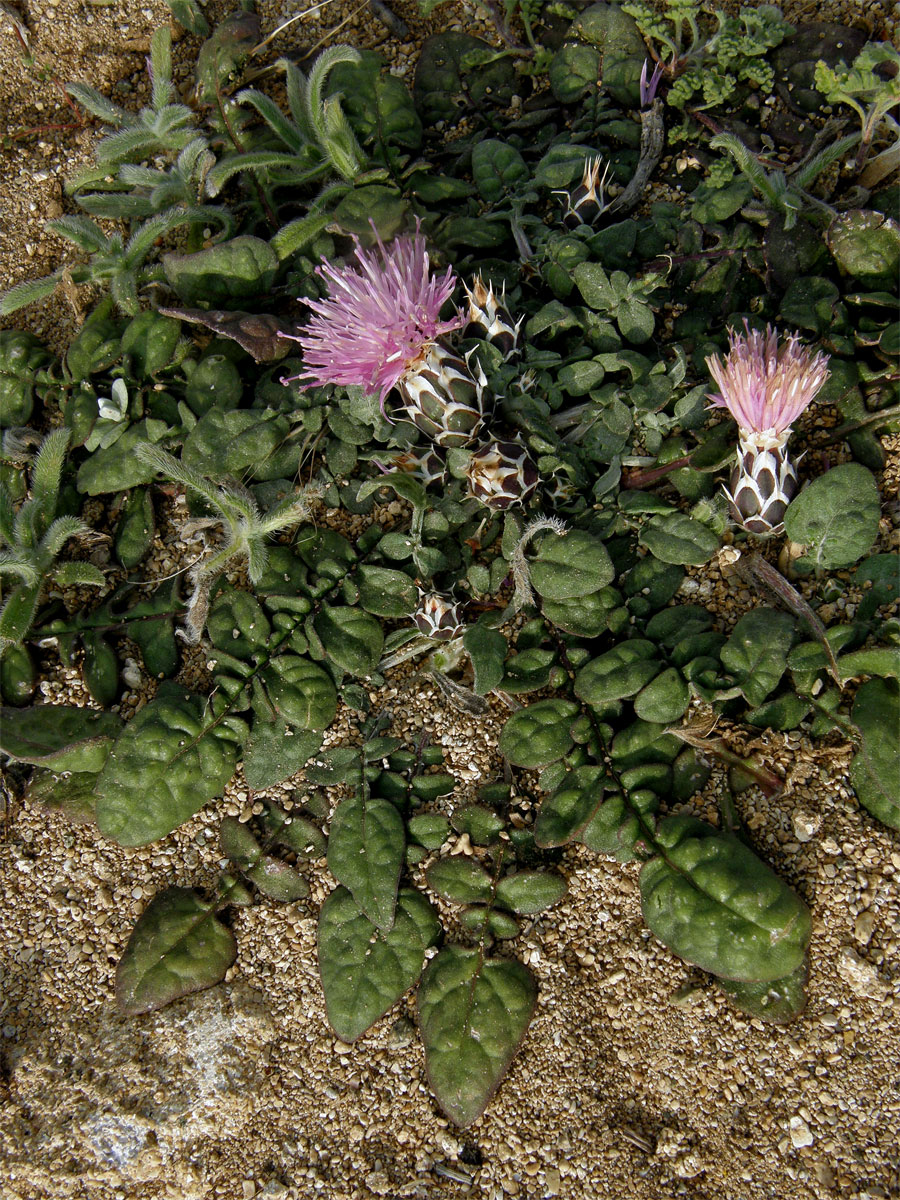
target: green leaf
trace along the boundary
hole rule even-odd
[[[529,915],[541,912],[558,902],[568,892],[565,880],[557,874],[540,871],[520,871],[502,878],[499,882],[496,891],[496,903],[520,915]]]
[[[177,999],[213,985],[221,980],[236,957],[236,944],[233,934],[216,918],[214,906],[206,902],[191,888],[172,887],[154,897],[137,922],[117,968],[116,995],[119,1007],[130,1016],[158,1009]]]
[[[605,588],[579,597],[565,600],[543,600],[542,607],[544,616],[561,630],[579,637],[590,638],[596,637],[609,629],[610,615],[617,603],[613,589]]]
[[[665,563],[680,565],[704,565],[719,549],[719,538],[705,525],[680,511],[653,516],[640,532],[640,540],[656,558]]]
[[[337,708],[337,694],[334,685],[326,672],[308,659],[294,654],[286,653],[273,658],[262,670],[259,677],[271,702],[283,720],[300,729],[322,730],[328,727],[334,719]]]
[[[142,845],[162,837],[188,819],[210,799],[219,794],[234,772],[238,752],[236,735],[225,722],[216,722],[206,712],[205,700],[173,684],[163,682],[155,698],[136,714],[118,739],[97,781],[97,818],[100,831],[123,846]]]
[[[352,674],[365,677],[372,674],[377,668],[383,648],[384,637],[381,625],[374,617],[359,608],[324,605],[314,621],[314,627],[328,656],[336,665]]]
[[[477,860],[460,855],[455,855],[437,860],[428,867],[425,874],[429,886],[446,900],[452,903],[465,904],[488,900],[491,896],[493,889],[491,878]]]
[[[382,930],[388,931],[393,926],[398,883],[405,850],[405,834],[402,820],[396,807],[390,802],[368,796],[363,789],[356,794],[341,800],[332,817],[328,848],[328,867],[337,880],[352,892],[355,901],[366,917]]]
[[[145,488],[138,488],[131,492],[124,505],[115,531],[115,551],[120,563],[128,570],[137,566],[148,553],[152,545],[155,532],[154,513],[149,491]]]
[[[105,763],[114,740],[122,730],[122,720],[117,714],[59,705],[41,705],[29,708],[0,708],[0,750],[15,760],[45,767],[56,772],[98,772]]]
[[[512,146],[497,139],[489,138],[476,144],[472,151],[472,175],[483,199],[492,204],[509,195],[515,185],[528,179],[530,172],[521,154]]]
[[[77,487],[80,492],[92,496],[104,493],[126,491],[132,488],[152,483],[155,473],[155,468],[143,462],[135,453],[137,446],[145,442],[153,443],[160,435],[151,436],[151,427],[161,425],[158,421],[143,420],[132,425],[111,445],[104,449],[98,449],[80,466],[77,477]]]
[[[741,842],[691,817],[668,817],[655,832],[662,852],[643,866],[640,879],[643,914],[648,925],[660,940],[679,956],[720,977],[748,982],[773,982],[793,973],[803,962],[811,931],[811,917],[804,902]]]
[[[541,541],[538,552],[530,567],[530,581],[543,598],[554,601],[562,601],[582,598],[610,584],[615,576],[615,570],[606,548],[600,539],[583,530],[572,530],[564,535],[547,534]]]
[[[436,850],[446,841],[449,833],[449,819],[441,813],[422,813],[410,818],[407,824],[407,831],[410,839],[429,850]]]
[[[484,804],[474,803],[455,810],[452,815],[452,826],[458,833],[467,833],[471,841],[477,845],[490,845],[496,841],[500,832],[504,827],[504,821],[491,809]]]
[[[249,593],[227,586],[216,598],[210,610],[206,627],[213,646],[247,662],[266,647],[271,633],[271,625],[265,612],[255,597]]]
[[[418,1019],[425,1051],[426,1069],[430,1085],[443,1111],[460,1127],[468,1126],[481,1114],[506,1073],[527,1031],[537,1000],[537,987],[531,974],[520,962],[484,958],[483,952],[449,944],[431,961],[420,983],[417,997]]]
[[[275,857],[263,853],[256,839],[248,827],[234,818],[225,817],[220,825],[220,842],[222,851],[264,895],[281,902],[293,902],[309,895],[309,884],[292,866]]]
[[[402,571],[364,564],[358,568],[355,578],[359,591],[359,604],[368,612],[380,617],[396,619],[408,616],[415,610],[418,602],[418,593],[414,581]]]
[[[863,675],[870,675],[900,679],[900,646],[874,647],[855,651],[841,657],[837,663],[844,681]]]
[[[900,690],[896,681],[877,679],[863,684],[858,690],[850,716],[862,735],[860,747],[851,764],[850,778],[861,804],[871,813],[891,828],[900,829],[900,750],[896,733],[900,725]]]
[[[254,790],[264,790],[288,779],[302,769],[308,760],[316,754],[322,743],[322,736],[314,730],[297,729],[280,722],[268,723],[258,718],[254,722],[251,735],[245,747],[243,757],[243,771],[248,786]]]
[[[241,236],[186,256],[175,252],[163,254],[162,265],[169,284],[184,303],[190,305],[199,303],[206,307],[227,308],[230,301],[267,295],[274,282],[278,267],[277,255],[267,242],[253,236]]]
[[[499,745],[501,751],[513,765],[530,768],[544,766],[564,756],[571,748],[574,743],[570,730],[579,712],[579,706],[572,702],[559,698],[554,698],[540,701],[515,713],[507,720],[501,735]]]
[[[792,644],[795,624],[793,618],[787,614],[767,608],[757,608],[741,617],[720,653],[722,663],[733,675],[749,704],[754,707],[761,705],[778,684],[787,666],[787,656]]]
[[[805,989],[808,977],[808,965],[805,958],[803,963],[790,974],[779,980],[760,982],[742,982],[720,979],[719,984],[737,1007],[749,1015],[774,1024],[787,1024],[799,1017],[805,1007],[807,998]]]
[[[361,912],[350,892],[340,886],[330,895],[321,908],[318,926],[318,962],[329,1023],[339,1038],[346,1042],[353,1042],[370,1028],[420,978],[426,949],[437,941],[441,927],[431,906],[421,894],[411,889],[401,889],[398,895],[395,921],[389,932],[384,932]]]
[[[562,846],[573,840],[580,840],[584,831],[604,801],[604,785],[605,773],[600,766],[581,766],[567,773],[552,794],[542,802],[534,828],[535,841],[542,849]]]
[[[60,814],[73,823],[95,823],[96,818],[94,789],[98,773],[93,771],[68,773],[61,776],[39,767],[33,774],[26,791],[27,799],[42,805],[47,811]]]
[[[474,672],[474,690],[479,695],[485,695],[500,685],[504,674],[504,662],[507,650],[507,643],[503,634],[488,628],[484,624],[478,623],[468,627],[463,638],[463,644],[470,657]]]
[[[630,639],[592,660],[577,674],[574,687],[575,694],[596,709],[601,709],[612,701],[631,697],[636,694],[660,673],[661,665],[657,658],[657,647],[647,639]]]
[[[895,285],[900,263],[900,224],[892,218],[876,211],[855,209],[836,216],[826,233],[827,244],[841,270],[873,288]]]
[[[690,690],[677,668],[669,667],[658,675],[639,692],[634,701],[634,708],[637,716],[648,721],[670,724],[679,720],[686,710],[690,702]]]
[[[219,478],[229,475],[239,477],[246,471],[259,472],[288,434],[290,427],[288,419],[284,415],[252,409],[235,409],[227,411],[215,407],[203,415],[186,438],[182,454],[184,465],[212,478]]]
[[[858,463],[846,463],[837,466],[812,481],[791,503],[785,515],[785,530],[790,540],[804,547],[804,556],[797,561],[810,567],[828,569],[852,565],[866,554],[877,537],[880,512],[880,501],[877,483],[871,472]]]
[[[119,685],[118,661],[115,653],[106,638],[96,631],[86,631],[82,636],[84,651],[82,670],[84,680],[93,699],[105,707],[111,706],[118,696]]]

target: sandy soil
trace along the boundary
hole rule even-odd
[[[675,959],[645,930],[640,913],[635,870],[574,850],[561,860],[570,895],[533,925],[517,946],[541,984],[537,1015],[509,1077],[483,1117],[462,1134],[441,1117],[428,1090],[409,1000],[403,1001],[353,1048],[335,1041],[326,1024],[315,959],[315,914],[331,883],[323,862],[313,866],[311,899],[285,907],[262,901],[233,915],[240,957],[223,985],[150,1016],[124,1020],[113,1003],[114,966],[146,901],[162,886],[211,884],[218,870],[217,825],[222,813],[247,814],[254,801],[238,778],[225,798],[156,846],[126,851],[79,827],[10,800],[0,854],[0,1050],[3,1062],[0,1194],[10,1200],[179,1200],[192,1197],[478,1197],[739,1200],[883,1200],[900,1194],[900,845],[858,807],[845,777],[850,753],[839,743],[814,745],[798,735],[733,736],[731,749],[752,755],[786,781],[774,798],[752,788],[737,796],[737,809],[767,861],[805,897],[814,915],[808,1010],[791,1028],[776,1029],[738,1015],[704,976]],[[72,121],[53,80],[86,79],[128,103],[141,103],[147,38],[168,12],[158,0],[111,5],[48,0],[27,7],[35,66],[23,66],[10,21],[0,14],[0,127],[14,140],[4,148],[0,200],[0,278],[5,286],[56,267],[63,244],[41,233],[41,220],[63,211],[62,179],[88,159],[93,132],[78,128],[22,135],[28,127]],[[428,680],[403,671],[376,702],[394,714],[397,734],[429,733],[466,789],[503,771],[496,744],[505,713],[500,706],[477,724],[448,705]],[[353,43],[380,48],[402,65],[427,27],[408,3],[396,5],[412,31],[404,47],[363,10],[354,17]],[[61,297],[4,323],[27,325],[59,347],[76,327],[77,312]],[[702,574],[703,599],[729,620],[757,601],[715,565]],[[277,49],[308,48],[353,8],[341,1],[294,27]],[[48,654],[47,701],[86,702],[81,682]],[[718,770],[690,810],[716,822],[726,777]],[[262,5],[264,31],[291,14],[272,3]],[[185,80],[197,43],[184,38],[177,48]]]

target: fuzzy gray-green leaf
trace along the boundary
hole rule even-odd
[[[192,889],[172,887],[154,897],[137,922],[118,967],[116,978],[116,995],[119,1006],[129,1016],[158,1009],[181,997],[208,987],[220,981],[236,957],[236,944],[232,933],[216,918],[214,906],[206,902]]]
[[[482,1112],[508,1070],[529,1025],[537,999],[537,988],[531,973],[518,961],[484,958],[482,951],[449,944],[431,961],[420,983],[417,999],[419,1025],[424,1046],[427,1076],[441,1108],[461,1128],[470,1125]]]
[[[320,912],[318,930],[318,962],[329,1022],[338,1037],[351,1043],[362,1034],[418,981],[422,970],[426,949],[435,942],[440,932],[440,925],[430,904],[421,894],[411,889],[403,889],[398,893],[395,921],[389,932],[383,932],[361,911],[349,891],[340,886],[326,900]]]

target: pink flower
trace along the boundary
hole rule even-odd
[[[325,384],[358,385],[379,393],[382,407],[390,390],[419,366],[436,338],[463,325],[462,314],[441,322],[438,314],[455,287],[456,279],[450,267],[441,277],[432,276],[425,241],[418,228],[413,236],[398,237],[386,248],[376,233],[378,254],[363,249],[355,237],[356,265],[336,266],[325,261],[316,271],[328,283],[329,297],[324,300],[305,300],[315,315],[300,335],[281,334],[301,343],[306,371],[296,377],[306,388]]]
[[[725,407],[737,421],[741,437],[747,439],[754,435],[767,434],[785,443],[792,424],[811,402],[829,377],[827,368],[828,356],[820,352],[814,355],[800,344],[798,335],[792,333],[779,347],[777,331],[768,325],[765,333],[750,330],[745,320],[745,335],[729,330],[730,349],[723,363],[715,354],[706,359],[707,366],[721,393],[708,396],[715,407]]]
[[[653,102],[663,71],[663,62],[657,62],[649,79],[647,74],[648,62],[645,58],[642,68],[639,84],[640,98],[640,108],[647,108]]]

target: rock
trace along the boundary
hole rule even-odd
[[[76,1026],[67,1049],[67,1067],[61,1076],[54,1051],[35,1032],[35,1041],[23,1043],[12,1065],[13,1084],[35,1114],[33,1138],[46,1141],[44,1130],[59,1130],[49,1136],[64,1136],[69,1163],[76,1174],[133,1184],[166,1181],[182,1200],[208,1195],[206,1181],[195,1174],[187,1147],[198,1141],[239,1140],[253,1112],[247,1095],[259,1096],[270,1086],[264,1073],[265,1050],[277,1033],[263,994],[242,984],[218,986],[135,1020],[105,1009]]]
[[[884,999],[888,991],[888,987],[879,977],[875,967],[860,957],[852,947],[847,946],[840,952],[837,962],[837,972],[856,995],[879,1000]]]
[[[793,814],[792,823],[795,836],[799,842],[804,843],[809,841],[819,832],[822,822],[820,816],[803,809],[799,809]]]
[[[871,909],[866,909],[857,916],[854,928],[854,936],[863,946],[868,945],[873,935],[876,924],[876,913]]]
[[[799,1116],[790,1117],[789,1124],[789,1134],[792,1146],[796,1149],[807,1147],[813,1144],[814,1138],[812,1133],[807,1123]]]

